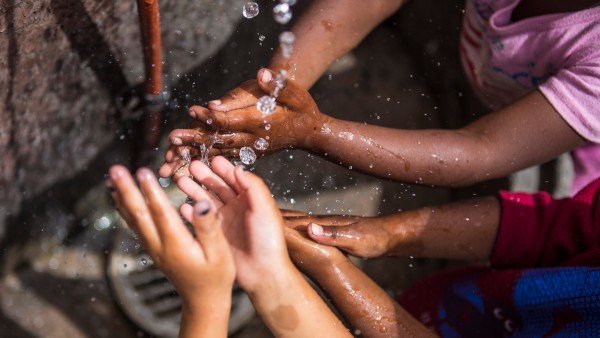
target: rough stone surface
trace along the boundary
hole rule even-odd
[[[0,153],[0,237],[5,231],[4,218],[18,212],[20,203],[36,195],[57,181],[69,179],[86,167],[94,157],[114,139],[122,126],[114,100],[122,93],[140,84],[144,76],[136,1],[56,0],[27,1],[3,0],[0,5],[0,93],[4,96],[0,100]],[[240,17],[240,3],[232,0],[215,1],[207,0],[182,1],[166,0],[161,2],[161,25],[167,89],[183,73],[199,65],[218,50],[231,33]]]

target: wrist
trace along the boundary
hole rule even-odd
[[[299,142],[298,147],[302,149],[320,154],[325,153],[327,148],[323,146],[330,142],[337,120],[316,110],[314,118],[313,118],[305,124],[306,127],[302,130],[303,135],[298,138]]]

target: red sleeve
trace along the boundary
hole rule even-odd
[[[599,254],[591,255],[595,262],[594,266],[599,265],[600,249],[600,177],[571,198],[556,200],[546,193],[529,194],[525,193],[500,192],[501,216],[499,230],[491,259],[492,265],[496,267],[544,267],[562,265],[586,265],[585,260],[590,258],[589,252],[595,251]],[[582,256],[587,258],[582,261]]]

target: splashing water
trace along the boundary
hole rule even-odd
[[[295,34],[289,31],[284,31],[279,35],[279,39],[280,47],[282,51],[282,55],[287,58],[291,56],[293,48],[293,45],[295,41]]]
[[[291,20],[292,16],[292,14],[290,8],[290,4],[284,2],[275,6],[273,10],[274,17],[275,21],[281,24],[286,24]]]
[[[267,141],[263,138],[258,138],[254,143],[254,148],[258,150],[263,151],[267,149],[269,145],[268,141]]]
[[[259,5],[255,2],[247,2],[243,7],[242,13],[244,17],[249,19],[252,18],[256,17],[259,13]]]
[[[259,99],[256,104],[257,109],[264,115],[268,115],[272,114],[275,110],[276,106],[276,98],[268,95],[265,95],[260,98]]]
[[[186,147],[187,148],[182,149],[181,154],[182,159],[185,161],[186,165],[189,165],[191,161],[191,157],[189,151],[190,150]]]
[[[250,165],[254,163],[255,162],[257,157],[255,153],[251,148],[247,147],[242,147],[240,150],[239,154],[241,162],[246,165]]]

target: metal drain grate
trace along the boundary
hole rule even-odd
[[[181,301],[175,289],[163,274],[154,265],[149,257],[145,254],[131,231],[122,224],[118,224],[116,228],[112,247],[109,253],[107,271],[109,282],[117,302],[126,315],[143,330],[153,335],[166,338],[177,337],[179,328],[181,309]],[[234,285],[232,297],[232,307],[228,329],[231,335],[246,325],[254,317],[254,310],[248,296],[238,287]]]

